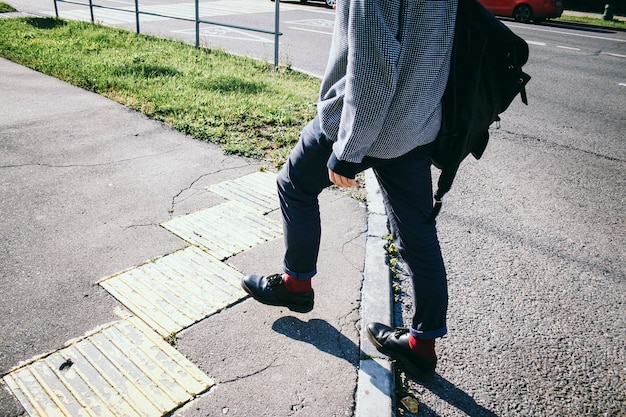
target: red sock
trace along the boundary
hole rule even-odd
[[[435,339],[419,339],[415,338],[411,333],[408,339],[410,349],[420,355],[426,357],[432,358],[436,357],[435,348]]]
[[[283,280],[285,284],[287,291],[294,293],[304,293],[312,291],[311,279],[303,280],[299,280],[288,275],[284,273]]]

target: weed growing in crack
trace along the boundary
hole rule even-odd
[[[177,337],[176,333],[172,333],[170,334],[164,338],[165,341],[173,347],[176,347],[177,343]]]
[[[399,253],[396,245],[393,240],[393,236],[391,234],[382,236],[386,243],[384,247],[386,252],[386,259],[390,272],[390,277],[392,281],[392,288],[394,300],[394,322],[401,326],[402,324],[402,302],[401,298],[404,294],[401,281],[403,277]],[[410,382],[404,370],[396,364],[394,368],[395,389],[394,392],[396,415],[401,416],[414,416],[398,400],[400,399],[415,398],[411,390]]]

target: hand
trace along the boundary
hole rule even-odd
[[[345,187],[358,186],[359,184],[355,179],[351,179],[343,176],[336,173],[330,169],[328,171],[330,181],[334,184],[341,187]]]

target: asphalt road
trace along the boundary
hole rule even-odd
[[[597,29],[561,27],[552,24],[526,25],[506,23],[530,44],[530,58],[525,70],[533,77],[527,89],[530,105],[526,107],[517,99],[503,118],[500,130],[493,130],[487,151],[480,161],[467,160],[447,198],[438,222],[450,283],[449,336],[439,344],[440,376],[432,386],[411,388],[420,400],[420,415],[463,416],[515,416],[626,415],[626,279],[624,199],[626,195],[626,32]],[[300,5],[290,2],[281,13],[281,61],[316,75],[323,74],[332,28],[333,12],[317,4]],[[206,26],[203,44],[271,61],[274,52],[269,36]],[[187,22],[154,21],[142,23],[143,30],[193,41],[193,25]],[[274,28],[272,12],[220,16],[215,18],[226,23]],[[11,0],[11,4],[26,12],[53,13],[53,1]],[[128,22],[117,25],[134,29],[134,24]],[[77,6],[63,5],[64,10],[75,10]],[[400,305],[406,315],[410,306]]]
[[[520,133],[532,130],[532,134],[543,140],[562,146],[580,149],[609,158],[625,160],[624,129],[626,125],[626,113],[624,109],[626,102],[626,32],[613,32],[600,29],[567,29],[553,26],[522,25],[510,23],[511,28],[530,43],[531,55],[526,69],[534,77],[528,88],[529,97],[532,97],[531,105],[526,108],[515,106],[511,119],[515,120],[519,114],[519,123],[515,123],[514,129]]]
[[[533,78],[528,86],[529,107],[517,100],[503,116],[501,130],[492,130],[490,143],[481,161],[468,159],[462,168],[439,217],[439,229],[450,282],[449,335],[439,343],[439,378],[429,387],[410,384],[410,392],[420,400],[420,416],[626,416],[626,316],[625,243],[626,149],[626,42],[625,33],[509,23],[510,27],[530,43],[530,61],[525,68]],[[407,322],[411,310],[407,297],[401,297],[396,314]],[[410,292],[404,280],[402,292]]]

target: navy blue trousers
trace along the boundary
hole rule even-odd
[[[448,296],[446,275],[435,224],[428,221],[433,207],[431,169],[431,145],[424,145],[400,157],[389,160],[365,157],[361,164],[361,171],[372,167],[380,186],[390,226],[398,251],[406,263],[413,286],[413,317],[410,330],[415,337],[425,339],[441,337],[447,333],[446,320]],[[331,185],[328,175],[327,163],[332,151],[332,142],[322,133],[317,117],[304,128],[286,164],[278,175],[277,185],[283,220],[284,236],[286,249],[283,266],[284,272],[297,279],[310,279],[315,275],[321,236],[321,227],[318,197],[322,190]]]

